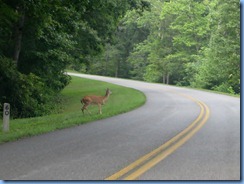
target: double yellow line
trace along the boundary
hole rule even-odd
[[[195,102],[201,108],[200,113],[196,119],[185,129],[174,137],[156,149],[140,158],[126,167],[112,175],[106,178],[105,180],[134,180],[136,179],[151,168],[160,162],[175,151],[176,150],[182,145],[186,142],[197,132],[198,132],[208,119],[210,114],[210,110],[206,104],[190,96],[178,93],[177,94],[185,97]]]

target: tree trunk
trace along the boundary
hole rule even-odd
[[[169,84],[169,73],[167,73],[167,84]]]
[[[166,80],[165,74],[163,74],[163,84],[165,84]]]
[[[17,66],[18,64],[19,56],[21,49],[21,45],[23,30],[24,23],[25,17],[24,12],[20,17],[15,27],[15,34],[14,51],[13,56],[14,62]]]
[[[120,60],[118,59],[116,63],[115,74],[116,79],[117,78],[119,74],[119,72]]]

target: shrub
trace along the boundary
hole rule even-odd
[[[20,117],[27,117],[40,116],[49,113],[52,107],[53,106],[49,105],[52,101],[53,97],[55,94],[51,89],[47,88],[43,80],[39,77],[32,73],[28,74],[28,75],[18,72],[16,65],[8,58],[0,57],[0,84],[1,88],[0,93],[1,102],[0,109],[2,112],[2,104],[6,102],[11,104],[11,115],[13,118]]]

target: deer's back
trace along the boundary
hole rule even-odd
[[[100,104],[102,104],[104,99],[104,97],[100,96],[90,95],[92,96],[86,96],[82,99],[83,103]]]

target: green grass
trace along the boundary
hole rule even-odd
[[[6,133],[0,130],[0,143],[8,142],[13,141],[26,137],[34,136],[64,128],[70,127],[97,120],[102,119],[113,116],[119,114],[127,112],[140,106],[144,104],[146,99],[145,95],[139,91],[131,88],[127,88],[120,86],[104,82],[81,78],[76,77],[72,77],[72,81],[62,92],[62,105],[61,112],[57,114],[52,114],[47,116],[31,118],[19,119],[10,120],[10,131]],[[98,109],[97,105],[93,105],[88,107],[92,115],[89,115],[86,111],[84,116],[81,110],[82,103],[81,105],[80,100],[83,96],[90,94],[99,95],[104,95],[107,87],[113,92],[105,105],[103,105],[102,109],[103,115],[98,114]]]

